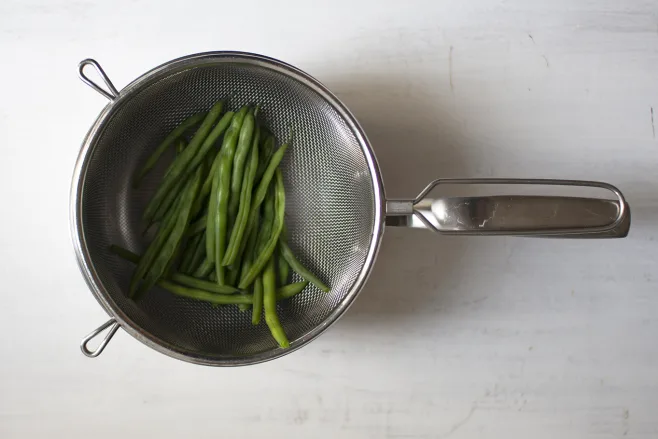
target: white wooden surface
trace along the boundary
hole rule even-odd
[[[658,145],[652,107],[658,120],[658,4],[655,0],[359,1],[312,1],[193,2],[3,0],[0,4],[0,180],[5,208],[0,220],[2,283],[0,302],[0,438],[230,437],[399,438],[658,438],[658,279],[657,224]],[[514,238],[443,238],[419,231],[388,229],[372,278],[353,308],[325,335],[295,354],[260,366],[227,370],[189,365],[155,353],[121,331],[98,360],[84,358],[77,347],[81,337],[106,319],[78,273],[68,235],[68,187],[80,141],[106,101],[77,79],[76,64],[86,56],[98,59],[119,88],[155,65],[185,54],[222,48],[254,51],[283,59],[311,73],[335,91],[358,116],[375,147],[390,196],[411,196],[436,176],[584,178],[608,181],[621,187],[633,209],[633,226],[628,239],[611,241],[537,240]]]

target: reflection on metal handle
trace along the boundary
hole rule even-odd
[[[119,324],[117,323],[115,319],[111,319],[85,337],[81,342],[80,347],[84,355],[91,358],[94,358],[101,354],[104,349],[119,328]],[[88,349],[87,344],[94,338],[110,326],[111,326],[108,332],[99,345],[94,351]]]
[[[108,99],[112,101],[116,99],[119,95],[119,93],[112,83],[111,81],[97,61],[90,59],[85,59],[79,63],[78,69],[81,80]],[[88,65],[93,66],[109,90],[109,92],[102,88],[86,76],[83,69]]]
[[[630,225],[630,211],[622,194],[617,188],[606,183],[570,180],[526,179],[440,179],[432,182],[413,200],[392,200],[387,202],[387,224],[391,225],[427,228],[439,233],[469,235],[518,235],[548,237],[623,237],[627,235]],[[435,199],[425,199],[431,190],[441,184],[476,184],[568,186],[602,188],[615,194],[617,200],[548,196],[494,196],[472,197],[447,197]]]

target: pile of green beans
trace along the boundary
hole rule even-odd
[[[167,135],[134,176],[132,185],[136,190],[169,148],[175,149],[175,155],[143,215],[145,230],[155,229],[150,242],[141,256],[118,246],[111,246],[110,250],[118,256],[137,265],[127,292],[131,299],[138,300],[155,285],[173,294],[218,305],[238,305],[242,311],[251,309],[252,324],[259,325],[262,313],[273,337],[282,349],[290,345],[277,313],[277,301],[286,300],[300,293],[311,283],[324,292],[331,290],[297,259],[286,242],[285,215],[285,191],[283,175],[279,166],[288,147],[286,143],[276,148],[276,138],[258,119],[259,107],[244,106],[234,112],[228,111],[223,114],[224,102],[219,101],[210,110],[189,117]],[[290,271],[296,272],[305,281],[289,283]]]

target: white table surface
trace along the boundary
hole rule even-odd
[[[2,283],[0,306],[0,438],[230,437],[377,438],[658,438],[658,276],[657,225],[658,143],[650,112],[658,113],[658,4],[655,0],[372,1],[310,1],[192,2],[3,0],[0,4],[0,176],[5,209],[0,220]],[[253,51],[285,60],[312,74],[333,90],[356,114],[374,145],[390,197],[412,196],[435,177],[549,177],[605,180],[621,187],[631,206],[634,222],[628,239],[595,241],[444,237],[417,230],[388,229],[372,277],[352,309],[333,327],[309,346],[274,362],[246,368],[218,369],[191,365],[161,355],[120,331],[99,359],[88,359],[79,352],[79,339],[107,319],[80,276],[69,239],[68,204],[70,177],[82,137],[107,101],[77,79],[76,63],[89,56],[100,61],[118,88],[154,66],[189,53],[222,49]]]

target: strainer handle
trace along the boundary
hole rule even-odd
[[[81,80],[102,95],[111,101],[115,100],[119,95],[119,93],[98,62],[92,59],[85,59],[79,63],[78,68],[79,76]],[[106,85],[109,90],[105,90],[87,76],[84,72],[85,67],[89,66],[89,65],[93,67]]]
[[[119,328],[120,326],[118,322],[114,319],[110,319],[105,323],[86,336],[81,342],[80,347],[84,355],[90,358],[94,358],[100,355]],[[89,342],[101,333],[108,328],[111,327],[101,342],[95,350],[90,350],[87,346]]]
[[[469,235],[516,235],[542,237],[597,238],[612,237],[626,237],[630,227],[630,210],[621,192],[610,184],[590,181],[535,179],[440,179],[432,182],[413,200],[387,200],[387,225],[426,228],[442,234]],[[431,199],[425,197],[436,187],[443,184],[514,185],[536,185],[584,187],[605,189],[614,194],[615,200],[595,198],[582,198],[559,196],[514,196],[450,197]]]

